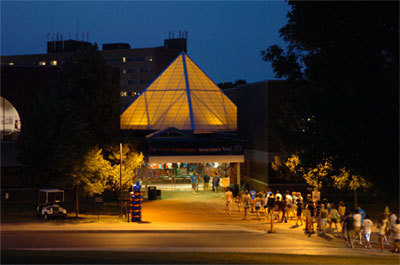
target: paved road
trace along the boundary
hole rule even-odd
[[[274,234],[243,232],[220,232],[216,233],[204,232],[181,232],[177,233],[163,232],[120,232],[116,233],[104,232],[37,232],[33,231],[17,232],[10,232],[2,232],[1,239],[1,243],[2,249],[58,250],[78,251],[87,250],[103,250],[149,252],[171,251],[172,252],[224,252],[269,253],[307,254],[320,255],[382,255],[376,250],[368,250],[360,248],[356,249],[349,249],[344,247],[343,244],[334,243],[328,240],[316,238],[312,239],[305,237],[298,237],[287,240],[287,234]]]

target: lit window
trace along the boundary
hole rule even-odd
[[[127,96],[127,92],[125,91],[121,91],[121,96]]]
[[[126,63],[126,57],[123,57],[122,59],[123,63]]]
[[[57,62],[58,64],[57,60],[52,60],[54,61],[50,61],[50,64],[53,66],[57,66]]]
[[[39,64],[41,66],[45,66],[46,64],[46,62],[44,61],[40,61]]]
[[[137,92],[133,91],[132,92],[132,96],[136,96],[137,94]]]
[[[123,74],[126,74],[126,69],[123,69]]]
[[[154,60],[151,58],[149,58],[149,61],[152,62]]]
[[[8,65],[13,66],[15,64],[13,62],[9,62]]]

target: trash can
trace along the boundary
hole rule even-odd
[[[157,195],[157,191],[155,186],[149,186],[148,189],[148,200],[156,200]]]
[[[161,199],[161,191],[162,190],[158,189],[156,191],[156,199]]]

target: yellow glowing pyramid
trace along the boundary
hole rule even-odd
[[[162,130],[170,127],[174,127],[181,130],[204,131],[233,131],[237,129],[237,107],[203,71],[183,52],[149,85],[149,86],[139,97],[135,99],[127,109],[121,114],[121,129],[144,130]]]

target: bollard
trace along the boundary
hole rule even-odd
[[[274,222],[274,211],[271,215],[270,225],[270,229],[269,229],[268,233],[275,233],[274,228],[274,224],[273,226]]]

